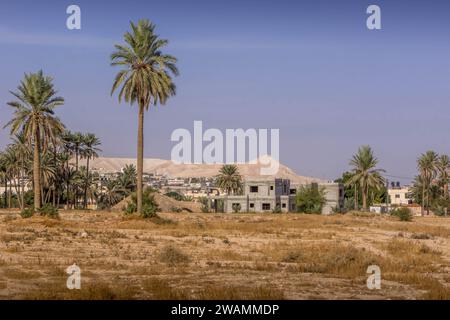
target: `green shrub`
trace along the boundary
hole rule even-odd
[[[146,188],[143,193],[142,206],[142,214],[141,214],[143,218],[150,218],[156,216],[156,214],[160,209],[155,199],[153,194],[155,191],[151,188]],[[128,202],[127,206],[123,210],[125,214],[131,214],[137,212],[137,196],[135,192],[131,196],[131,202]]]
[[[22,218],[29,218],[33,216],[34,212],[35,211],[31,208],[26,208],[22,210],[20,214]]]
[[[157,213],[159,210],[159,208],[154,199],[152,203],[149,203],[143,204],[142,211],[142,217],[144,218],[148,218],[155,217]]]
[[[232,204],[232,209],[234,213],[239,213],[241,210],[241,204],[239,203],[236,203]]]
[[[45,204],[37,211],[43,216],[47,216],[51,218],[58,218],[59,216],[58,209],[53,206],[50,204]]]
[[[182,209],[177,207],[171,207],[170,210],[171,212],[178,213],[182,212]]]
[[[296,197],[296,201],[297,211],[300,212],[311,214],[311,213],[318,214],[322,213],[322,207],[326,204],[325,190],[323,187],[319,187],[317,183],[312,183],[311,185],[301,186],[298,191]]]
[[[394,216],[398,217],[400,221],[412,221],[413,216],[410,209],[406,207],[399,207],[401,208],[397,208],[391,211],[391,215]]]
[[[277,204],[273,210],[272,212],[275,213],[282,213],[282,212],[281,208],[279,204]]]
[[[183,195],[179,193],[174,191],[170,191],[170,192],[165,193],[165,195],[174,199],[178,201],[182,201],[184,200],[184,196]]]
[[[128,202],[126,206],[123,209],[124,213],[127,215],[129,215],[135,213],[137,210],[137,206],[136,204],[132,202]]]
[[[184,201],[191,202],[193,201],[193,197],[191,196],[187,196],[174,191],[170,191],[170,192],[165,193],[165,195],[174,199],[178,201]]]
[[[201,207],[201,211],[204,213],[209,213],[210,211],[209,199],[206,197],[199,197],[198,200],[202,205]]]

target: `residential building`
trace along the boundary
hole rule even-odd
[[[410,192],[409,187],[405,187],[395,186],[397,187],[389,188],[388,191],[389,201],[391,205],[398,205],[396,206],[412,204],[413,200],[410,196]]]
[[[223,200],[223,211],[228,213],[235,212],[272,212],[276,211],[285,212],[292,212],[296,211],[296,193],[300,185],[292,184],[289,179],[276,179],[272,180],[262,179],[250,179],[244,181],[244,189],[243,195],[234,195],[216,196],[212,197],[213,201]],[[331,214],[334,208],[342,208],[344,197],[343,186],[336,183],[318,183],[319,187],[323,187],[325,190],[326,203],[322,209],[322,214]]]

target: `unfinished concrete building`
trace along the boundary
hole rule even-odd
[[[296,204],[296,195],[297,191],[301,185],[297,184],[291,184],[290,179],[276,179],[272,180],[262,179],[251,179],[244,182],[244,189],[243,195],[229,195],[213,197],[213,203],[217,204],[219,200],[223,200],[223,207],[221,211],[228,213],[237,212],[293,212],[297,211]],[[326,204],[322,207],[322,214],[331,214],[335,208],[342,208],[344,197],[343,186],[337,183],[319,183],[318,186],[325,189]]]

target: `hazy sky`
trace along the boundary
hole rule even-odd
[[[450,3],[446,1],[379,1],[351,0],[307,1],[266,0],[212,1],[179,0],[163,1],[59,1],[2,1],[0,5],[0,127],[12,116],[6,102],[13,99],[8,90],[15,90],[24,73],[41,69],[54,77],[56,87],[67,102],[57,113],[70,129],[93,132],[102,139],[103,156],[135,157],[137,116],[136,107],[117,103],[117,97],[109,94],[114,75],[118,70],[109,66],[109,55],[129,26],[129,21],[147,17],[157,24],[157,33],[170,40],[168,52],[178,57],[181,74],[176,80],[178,93],[167,105],[146,113],[145,157],[168,158],[174,144],[170,140],[171,132],[178,127],[192,129],[194,120],[202,120],[205,128],[280,128],[280,160],[300,174],[334,179],[347,169],[349,160],[360,144],[370,144],[380,160],[380,164],[391,176],[410,177],[415,176],[417,155],[429,149],[442,153],[450,153],[449,135],[450,103]],[[80,5],[82,12],[82,30],[66,30],[66,7],[71,4]],[[366,26],[366,8],[371,4],[378,4],[382,11],[382,30],[369,31]],[[8,130],[0,130],[0,149],[9,142]]]

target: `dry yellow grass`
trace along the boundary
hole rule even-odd
[[[162,213],[159,218],[143,220],[135,216],[125,217],[119,213],[79,211],[61,211],[59,220],[37,217],[22,219],[16,212],[0,211],[0,299],[274,299],[450,299],[450,218],[415,218],[413,222],[400,222],[390,217],[357,213],[336,216],[251,214],[191,214]],[[74,263],[81,267],[82,285],[81,290],[66,289],[66,268]],[[373,264],[380,266],[382,274],[382,290],[370,290],[366,288],[367,267]]]

